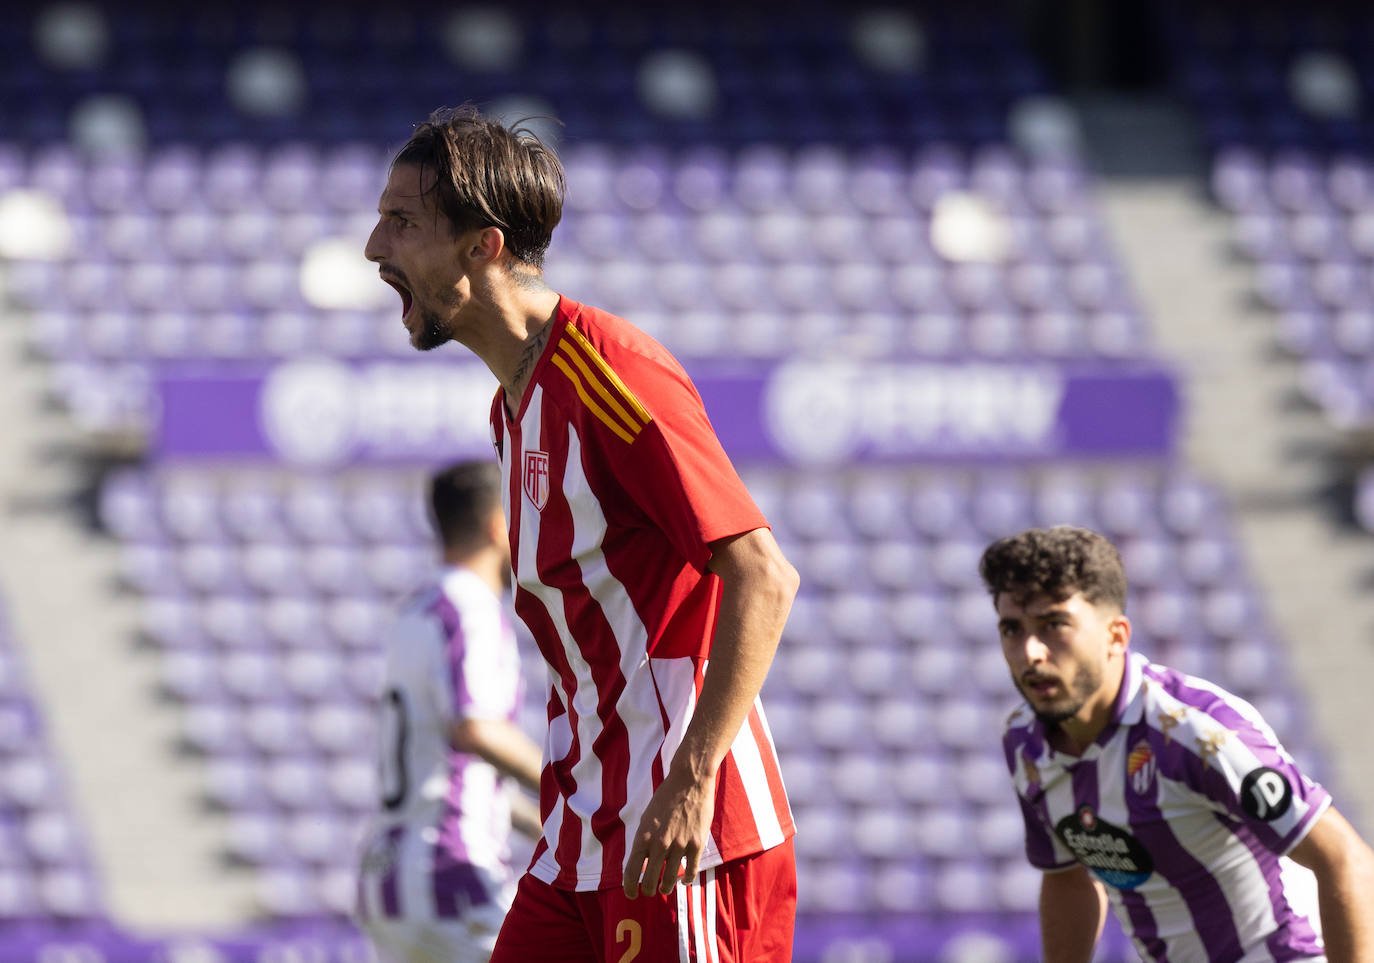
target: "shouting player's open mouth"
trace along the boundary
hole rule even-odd
[[[381,274],[381,279],[390,285],[400,294],[402,302],[402,323],[408,327],[406,322],[414,301],[413,295],[408,285],[402,280],[400,274]]]

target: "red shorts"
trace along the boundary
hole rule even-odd
[[[692,886],[677,886],[672,894],[628,899],[621,888],[580,892],[557,889],[526,874],[520,881],[513,904],[499,934],[490,963],[690,963],[788,963],[792,958],[797,876],[791,839],[772,849],[700,872]]]

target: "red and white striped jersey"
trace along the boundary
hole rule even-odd
[[[549,721],[541,795],[544,835],[535,848],[529,872],[560,889],[592,890],[621,886],[627,834],[633,832],[680,743],[702,685],[717,616],[721,582],[707,570],[711,541],[767,526],[714,434],[698,394],[682,367],[662,346],[621,318],[563,298],[515,419],[510,419],[500,390],[492,407],[493,440],[502,464],[515,582],[515,605],[549,665]],[[701,869],[772,848],[795,833],[772,738],[758,699],[718,772],[715,816]]]

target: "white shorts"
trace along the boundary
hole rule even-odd
[[[436,915],[437,902],[396,899],[390,911],[376,889],[383,883],[365,862],[362,874],[362,891],[371,890],[371,898],[362,898],[355,921],[385,963],[485,963],[489,958],[500,929],[514,896],[515,883],[509,868],[489,868],[468,864],[451,863],[431,871],[423,880],[409,873],[410,894],[444,888],[454,892],[447,904],[455,915]],[[435,873],[449,882],[449,887],[436,886]]]
[[[488,907],[492,912],[471,913],[462,920],[442,920],[424,921],[400,919],[369,919],[362,923],[362,929],[383,963],[486,963],[490,956],[505,914],[505,908]]]

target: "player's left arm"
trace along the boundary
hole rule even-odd
[[[714,814],[716,773],[741,728],[765,680],[799,584],[799,577],[766,527],[712,542],[709,569],[722,580],[722,594],[709,665],[691,720],[663,780],[645,810],[626,861],[624,886],[627,897],[670,892],[677,881],[677,867],[686,860],[684,881],[694,879]]]
[[[1312,826],[1306,835],[1289,853],[1294,860],[1313,871],[1318,883],[1319,908],[1328,959],[1337,963],[1374,963],[1374,853],[1344,817],[1333,807],[1329,807]]]

